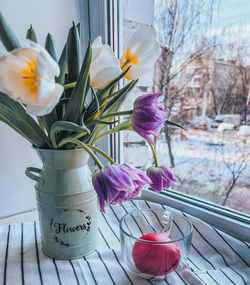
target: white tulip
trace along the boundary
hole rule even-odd
[[[26,105],[27,111],[29,113],[38,116],[42,116],[51,112],[58,102],[63,92],[63,87],[55,82],[55,76],[59,76],[60,70],[58,65],[44,48],[34,43],[29,43],[30,48],[24,48],[16,49],[0,58],[0,91],[1,91],[13,99]]]
[[[102,39],[99,35],[95,40],[92,45],[92,59],[90,69],[90,83],[93,88],[97,89],[101,89],[105,87],[107,85],[113,80],[121,74],[121,72],[120,63],[118,59],[113,53],[110,48],[107,44],[102,45]]]
[[[124,77],[129,80],[134,80],[145,74],[151,70],[152,70],[154,64],[157,59],[161,53],[161,49],[159,44],[157,41],[157,35],[155,29],[151,26],[146,25],[142,25],[142,26],[129,36],[125,45],[124,53],[120,61],[120,65],[123,71],[127,69],[130,66],[129,70]]]

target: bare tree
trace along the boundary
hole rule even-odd
[[[198,86],[189,87],[192,89],[191,95],[195,91],[200,105],[206,100],[210,100],[207,104],[207,114],[213,117],[218,114],[241,114],[244,121],[246,122],[249,105],[250,68],[245,66],[245,62],[248,57],[247,47],[245,43],[240,42],[240,44],[234,42],[224,43],[225,39],[225,35],[222,34],[218,40],[220,39],[223,44],[219,44],[215,41],[212,45],[203,39],[197,48],[196,57],[188,60],[181,66],[184,67],[182,74],[176,84],[181,85],[184,93],[188,90],[188,85],[185,81],[185,76],[189,75],[190,83],[195,80],[199,82]],[[226,54],[230,55],[230,59],[222,58],[220,53],[221,49],[225,55]],[[191,103],[191,96],[187,94],[188,100]],[[200,50],[204,50],[203,54],[200,53]]]
[[[155,25],[160,35],[159,37],[162,48],[162,53],[155,66],[154,86],[153,88],[154,92],[163,91],[164,95],[164,104],[170,117],[171,111],[171,107],[167,106],[167,102],[169,98],[169,92],[168,92],[171,81],[177,76],[184,67],[180,65],[180,62],[189,58],[190,59],[195,58],[204,52],[203,50],[192,52],[194,48],[193,43],[199,37],[211,21],[212,17],[212,10],[214,6],[215,0],[181,0],[157,0],[155,3],[155,18],[156,20]],[[166,125],[165,130],[165,134],[169,151],[171,167],[175,167],[174,159],[171,148],[171,129]]]
[[[222,203],[223,207],[226,203],[230,195],[234,188],[236,183],[242,174],[243,172],[247,167],[246,154],[241,150],[239,146],[236,145],[234,146],[235,150],[235,155],[232,155],[231,151],[230,154],[226,155],[224,151],[224,147],[221,148],[222,153],[223,161],[225,165],[229,171],[231,175],[229,182],[228,188],[224,190],[225,195],[224,199]]]
[[[235,81],[234,91],[228,101],[227,106],[230,109],[231,113],[237,113],[242,115],[242,119],[246,122],[248,107],[249,104],[248,99],[250,79],[250,71],[249,67],[246,67],[246,60],[249,56],[248,48],[245,42],[241,40],[237,39],[238,40],[229,44],[228,47],[234,55],[232,56],[233,61],[237,67],[237,73],[234,73]]]
[[[247,113],[248,107],[247,108],[248,102],[247,102],[249,91],[250,75],[249,68],[244,65],[248,56],[246,44],[241,42],[239,43],[231,42],[223,45],[223,54],[230,50],[230,60],[219,57],[218,49],[218,45],[217,45],[212,58],[210,57],[204,58],[202,62],[200,62],[200,69],[202,69],[204,74],[207,73],[210,78],[208,82],[205,82],[205,85],[212,98],[210,114],[212,116],[219,114],[241,114],[244,121],[246,122]],[[213,61],[213,68],[209,67]]]

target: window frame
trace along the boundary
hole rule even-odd
[[[218,205],[214,203],[192,196],[188,195],[172,190],[168,189],[164,189],[161,193],[157,193],[150,189],[148,190],[144,190],[141,199],[147,200],[158,203],[163,203],[168,206],[184,212],[202,220],[203,221],[220,230],[240,240],[250,243],[250,216],[244,213]]]
[[[103,40],[103,43],[109,44],[111,48],[114,52],[116,56],[120,57],[120,51],[119,40],[118,35],[120,35],[119,30],[120,25],[119,24],[119,0],[80,0],[80,19],[82,30],[84,35],[88,35],[88,39],[92,42],[94,41],[96,37],[101,36]],[[97,142],[97,146],[107,153],[109,155],[116,161],[120,163],[121,160],[120,155],[121,151],[120,134],[118,133],[107,136],[103,138]],[[87,49],[88,41],[83,36],[82,42],[83,52]],[[106,165],[108,161],[98,154],[97,155],[103,164]]]
[[[250,242],[250,216],[244,213],[227,208],[195,197],[171,190],[165,188],[161,193],[157,193],[151,190],[144,190],[141,199],[143,199],[159,203],[163,203],[169,206],[187,213],[202,220],[215,227],[241,240],[248,242]],[[122,47],[122,10],[120,9],[121,1],[117,0],[80,0],[81,5],[81,23],[85,33],[89,34],[89,38],[92,42],[98,35],[102,36],[104,42],[108,43],[114,52],[118,57],[121,55]],[[111,135],[98,142],[98,146],[100,147],[119,163],[122,163],[122,150],[123,146],[122,137],[119,133],[114,135]],[[85,50],[87,44],[86,42],[82,44]]]

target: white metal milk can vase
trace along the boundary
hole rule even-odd
[[[42,249],[47,256],[60,259],[67,259],[78,258],[86,255],[93,251],[97,248],[98,236],[98,213],[99,215],[97,196],[92,184],[92,174],[87,164],[89,156],[83,149],[69,150],[57,150],[35,149],[44,164],[42,169],[31,167],[26,168],[26,175],[37,182],[35,186],[41,233]]]

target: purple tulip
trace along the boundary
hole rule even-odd
[[[157,192],[161,192],[164,188],[168,188],[171,187],[174,182],[176,182],[176,179],[172,173],[167,167],[161,166],[159,167],[151,167],[147,169],[147,174],[149,178],[150,178],[152,182],[150,185],[151,188]]]
[[[159,101],[159,97],[161,97],[163,93],[156,93],[152,94],[147,94],[139,97],[135,100],[134,105],[132,117],[131,116],[132,122],[132,126],[135,131],[149,142],[154,145],[154,137],[159,135],[159,133],[165,122],[167,118],[166,112],[163,106]]]
[[[125,165],[116,164],[107,166],[99,172],[94,175],[92,179],[93,185],[98,195],[100,203],[100,207],[103,212],[105,212],[104,207],[106,202],[110,204],[119,204],[121,205],[123,201],[131,200],[137,197],[140,197],[141,193],[145,186],[149,186],[151,181],[144,172],[135,168]]]

